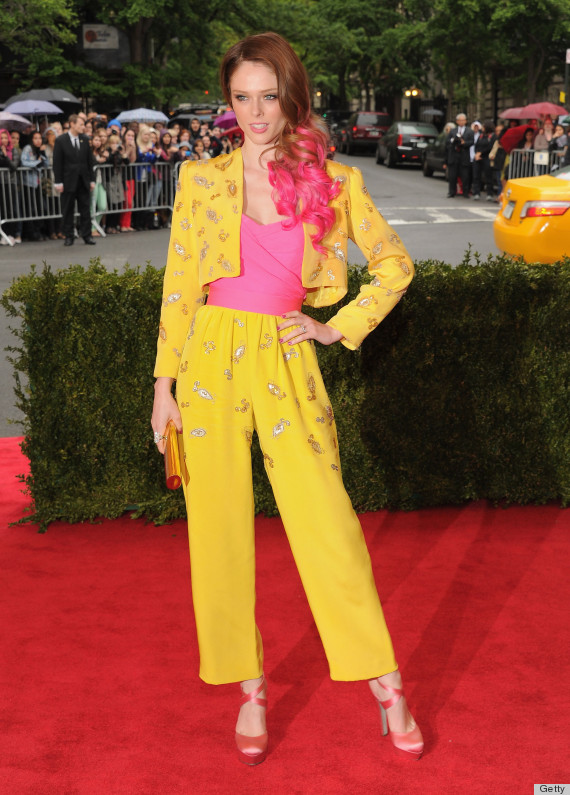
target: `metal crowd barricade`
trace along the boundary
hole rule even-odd
[[[551,172],[559,168],[563,157],[563,152],[550,152],[546,150],[520,149],[511,150],[507,178],[511,179],[543,175]]]
[[[140,212],[155,213],[161,210],[170,210],[173,206],[178,169],[169,163],[161,162],[151,164],[137,163],[118,166],[107,165],[95,167],[95,189],[91,204],[92,225],[104,238],[105,234],[100,222],[105,215],[129,212]],[[44,221],[61,218],[61,197],[54,187],[54,175],[51,169],[39,169],[19,168],[14,171],[2,168],[0,172],[0,235],[8,244],[13,245],[5,228],[25,222]]]

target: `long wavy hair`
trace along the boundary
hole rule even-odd
[[[279,106],[287,121],[274,147],[276,157],[268,165],[270,183],[273,187],[273,198],[278,212],[290,218],[284,225],[290,228],[300,222],[313,224],[317,230],[311,237],[314,248],[324,253],[323,239],[334,223],[334,210],[327,205],[338,194],[340,186],[331,180],[324,167],[329,141],[327,127],[311,112],[310,85],[306,70],[291,46],[284,38],[272,31],[245,38],[231,47],[225,55],[220,68],[220,82],[226,100],[231,105],[231,78],[237,67],[245,61],[262,63],[277,75]]]

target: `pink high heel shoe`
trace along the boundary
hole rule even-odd
[[[385,700],[377,699],[381,715],[382,729],[382,735],[385,736],[389,734],[392,742],[395,748],[407,756],[419,760],[422,755],[424,748],[423,738],[420,730],[417,725],[408,732],[395,732],[388,728],[387,714],[387,710],[394,705],[404,696],[404,692],[402,688],[394,688],[387,685],[383,684],[377,679],[379,685],[386,690],[394,694],[389,698]]]
[[[239,760],[245,764],[253,766],[259,764],[265,760],[267,754],[268,738],[267,732],[261,735],[253,737],[241,734],[236,731],[235,736]],[[249,702],[252,702],[266,708],[267,706],[267,698],[260,698],[259,694],[266,686],[266,682],[263,674],[260,685],[249,693],[242,693],[242,697],[240,702],[240,706]]]

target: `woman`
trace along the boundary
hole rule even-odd
[[[175,162],[175,157],[179,147],[173,145],[172,135],[168,129],[161,130],[160,139],[160,144],[161,156],[163,160],[171,163]]]
[[[197,138],[194,142],[193,150],[197,160],[205,161],[211,159],[210,155],[205,149],[204,143],[201,138]]]
[[[41,133],[37,129],[32,135],[30,144],[26,145],[22,151],[21,164],[25,169],[22,176],[23,190],[23,203],[24,215],[36,219],[44,215],[44,204],[41,186],[41,170],[48,168],[48,161]],[[44,229],[44,223],[39,220],[32,220],[25,223],[24,228],[29,238],[34,241],[42,241],[47,239]]]
[[[136,160],[137,156],[137,149],[135,137],[135,133],[132,129],[126,128],[122,133],[124,154],[127,161],[127,165],[125,181],[125,192],[124,207],[126,211],[121,214],[120,219],[120,231],[124,233],[134,232],[135,231],[131,224],[132,218],[132,210],[135,193],[135,184],[134,173],[132,165]]]
[[[158,157],[152,137],[151,132],[151,128],[144,124],[140,124],[136,140],[137,148],[137,153],[136,162],[144,165],[138,166],[136,170],[136,183],[135,206],[142,208],[148,206],[148,200],[153,184],[153,177],[152,168]],[[135,225],[135,229],[148,229],[152,228],[151,217],[151,213],[146,210],[143,212],[138,213]]]
[[[49,176],[42,181],[43,185],[44,199],[49,213],[54,214],[58,205],[58,201],[59,195],[53,185],[53,156],[54,146],[57,135],[56,129],[53,126],[49,126],[44,133],[45,147],[45,152],[48,158]],[[61,218],[57,217],[52,217],[47,220],[47,225],[50,239],[63,239],[66,237],[60,232]]]
[[[11,137],[7,129],[1,128],[0,133],[0,229],[6,237],[0,235],[0,245],[14,244],[18,233],[16,227],[17,221],[3,223],[18,217],[19,213],[16,189],[13,183],[13,177],[16,172],[16,167],[13,161],[13,149]]]
[[[562,124],[557,124],[555,128],[552,140],[549,145],[549,152],[554,153],[551,158],[552,164],[552,170],[559,168],[564,159],[564,156],[567,150],[568,144],[568,137]]]
[[[109,160],[109,152],[106,147],[106,143],[98,133],[95,133],[91,139],[90,143],[96,164],[95,175],[95,187],[91,194],[91,218],[93,219],[92,236],[101,236],[99,229],[103,221],[103,216],[107,213],[108,203],[107,194],[105,189],[105,185],[107,181],[107,175],[103,176],[102,167],[107,165]]]
[[[308,77],[293,49],[277,34],[267,33],[246,38],[228,50],[221,67],[222,88],[244,134],[243,148],[207,162],[183,163],[174,210],[159,335],[152,425],[159,452],[164,452],[164,429],[171,419],[183,435],[190,480],[186,489],[194,603],[200,652],[200,677],[211,684],[241,681],[242,698],[235,736],[240,761],[256,765],[267,753],[266,695],[261,638],[255,622],[253,503],[249,449],[254,428],[258,432],[267,471],[335,680],[367,679],[387,721],[393,743],[409,757],[419,758],[424,747],[421,734],[408,710],[361,528],[342,484],[333,413],[318,369],[314,340],[327,345],[341,342],[353,350],[396,304],[412,278],[413,265],[402,243],[376,210],[357,170],[326,160],[328,134],[311,113]],[[302,301],[316,307],[335,303],[346,294],[346,238],[353,238],[368,256],[372,282],[363,286],[361,294],[324,325],[301,312]],[[171,393],[172,381],[177,380],[176,401]]]
[[[105,171],[105,186],[109,211],[106,220],[106,234],[119,234],[119,211],[124,204],[125,194],[123,174],[123,167],[130,162],[124,154],[119,134],[113,133],[107,139],[108,164],[111,168]]]

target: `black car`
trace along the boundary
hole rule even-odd
[[[380,164],[385,162],[389,167],[393,167],[400,163],[412,163],[421,164],[423,160],[423,153],[430,143],[436,140],[438,133],[437,128],[431,123],[407,121],[400,121],[394,123],[378,143],[376,153],[376,162]]]
[[[351,115],[341,133],[337,138],[337,146],[340,151],[350,155],[358,151],[373,151],[378,141],[388,130],[391,120],[388,114],[374,111],[359,111]]]
[[[447,132],[441,132],[434,142],[430,143],[423,153],[423,175],[430,178],[436,170],[445,173],[444,165],[446,157],[446,146]]]

